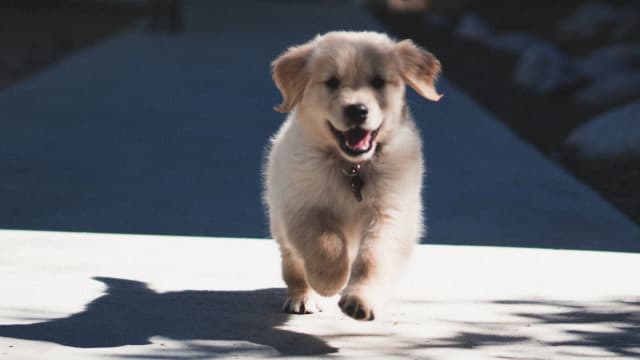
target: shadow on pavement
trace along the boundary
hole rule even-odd
[[[81,348],[99,348],[149,344],[152,337],[159,336],[177,340],[202,340],[239,341],[268,346],[285,355],[320,355],[338,351],[322,340],[311,335],[293,332],[276,328],[285,323],[288,316],[280,311],[280,305],[285,293],[285,289],[263,289],[251,291],[186,291],[158,293],[148,288],[145,283],[131,280],[100,277],[93,278],[107,285],[106,294],[87,305],[85,310],[67,317],[28,325],[0,325],[0,336],[13,338],[51,342],[66,346]],[[189,347],[188,352],[224,353],[231,351],[237,352],[243,350],[242,346],[220,347],[199,344]],[[256,349],[248,346],[247,351]]]
[[[474,321],[459,323],[466,328],[449,337],[430,339],[424,343],[415,345],[415,349],[433,349],[446,348],[473,349],[496,346],[508,346],[527,343],[541,344],[548,348],[562,349],[565,355],[578,357],[589,356],[583,353],[585,349],[601,354],[605,352],[612,356],[635,357],[640,356],[640,301],[611,300],[603,303],[589,304],[546,300],[542,301],[526,300],[497,300],[487,304],[509,309],[502,314],[502,320],[494,322]],[[580,354],[572,352],[577,349]]]
[[[564,305],[564,310],[558,312],[541,314],[533,313],[517,313],[519,317],[530,319],[536,322],[550,325],[573,324],[601,324],[609,328],[605,330],[584,330],[576,329],[565,331],[574,339],[549,342],[550,346],[571,346],[596,347],[617,355],[639,357],[640,353],[640,301],[626,301],[619,300],[611,302],[611,307],[606,312],[601,309],[593,309],[586,306],[578,306]]]

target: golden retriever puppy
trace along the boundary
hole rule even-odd
[[[290,114],[272,139],[266,163],[264,200],[268,208],[271,232],[281,248],[283,277],[289,289],[283,310],[290,313],[311,313],[319,310],[316,295],[333,296],[342,290],[339,305],[343,312],[357,320],[372,320],[407,260],[414,245],[423,233],[421,194],[423,167],[420,138],[405,101],[405,83],[426,98],[435,101],[441,98],[433,87],[441,66],[434,56],[408,40],[396,42],[383,34],[371,32],[330,32],[286,51],[272,63],[273,78],[284,100],[276,109]]]

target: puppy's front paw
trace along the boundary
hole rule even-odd
[[[313,294],[307,294],[302,295],[288,296],[283,306],[283,310],[287,313],[292,314],[310,314],[323,311],[318,302],[317,297]]]
[[[370,321],[375,319],[375,314],[372,305],[366,301],[359,295],[354,294],[350,293],[346,293],[342,295],[342,296],[338,304],[341,309],[343,313],[357,320],[366,321]]]

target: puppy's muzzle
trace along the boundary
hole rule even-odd
[[[368,109],[365,105],[360,103],[351,104],[344,107],[343,112],[345,117],[348,121],[351,126],[355,126],[363,124],[367,119]]]

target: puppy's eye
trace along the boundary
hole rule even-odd
[[[382,78],[379,76],[375,76],[371,81],[371,86],[376,89],[381,89],[386,85],[386,81]]]
[[[325,83],[326,86],[331,90],[336,90],[340,85],[340,80],[334,76],[334,77],[329,78]]]

